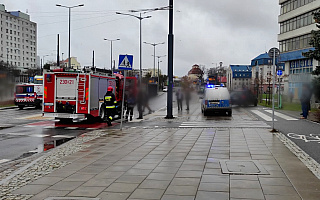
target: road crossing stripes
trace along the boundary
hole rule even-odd
[[[261,111],[257,110],[252,110],[250,111],[260,117],[266,121],[272,121],[272,110],[265,110]],[[295,118],[294,118],[290,116],[283,114],[279,112],[276,111],[274,112],[275,116],[288,121],[295,121],[299,119]],[[262,112],[264,112],[268,113],[266,114]],[[275,121],[278,121],[276,118]]]
[[[272,121],[272,117],[265,114],[257,110],[254,110],[250,111],[262,118],[266,121]],[[277,121],[276,118],[275,121]]]
[[[213,121],[200,122],[202,121],[189,121],[183,122],[177,127],[182,128],[248,128],[252,127],[259,128],[266,128],[270,126],[265,123],[266,122],[260,121],[249,120],[237,121],[233,121],[225,120],[217,121],[211,120]]]
[[[299,120],[298,119],[285,115],[281,113],[274,111],[276,112],[274,112],[276,116],[280,117],[286,120],[293,121]],[[267,112],[272,114],[272,110],[264,110]]]

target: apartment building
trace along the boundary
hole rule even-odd
[[[17,11],[6,11],[5,6],[6,5],[0,4],[0,26],[1,24],[0,33],[0,59],[7,63],[11,66],[23,72],[29,69],[33,69],[37,68],[37,23],[30,21],[30,17],[28,14]]]
[[[229,90],[233,90],[250,89],[251,85],[252,71],[252,69],[250,65],[230,65],[228,69],[227,70],[227,87]]]
[[[281,53],[280,56],[280,61],[283,62],[285,66],[284,75],[288,77],[288,82],[284,84],[284,94],[289,94],[294,96],[294,99],[299,99],[302,88],[302,84],[311,81],[312,77],[311,73],[319,63],[313,59],[308,59],[303,56],[302,53],[314,48],[309,43],[312,36],[310,31],[318,29],[317,28],[313,19],[313,13],[320,9],[320,0],[279,0],[279,4],[281,8],[280,14],[278,20],[280,27],[280,33],[278,36],[279,48]]]

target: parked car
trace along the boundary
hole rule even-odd
[[[249,90],[238,90],[240,91],[235,91],[231,92],[231,102],[233,105],[246,106],[252,105],[257,106],[258,102],[258,100],[256,96]]]
[[[205,117],[206,116],[207,116],[209,111],[214,112],[221,112],[228,113],[228,117],[232,115],[232,108],[230,103],[230,95],[228,89],[219,85],[207,85],[205,89],[204,94],[201,105],[201,110]]]

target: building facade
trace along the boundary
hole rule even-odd
[[[251,85],[252,83],[251,90],[256,92],[258,87],[260,95],[266,92],[267,92],[268,86],[269,88],[272,83],[273,75],[273,69],[272,58],[269,57],[268,53],[264,53],[251,60],[252,76]],[[279,77],[279,81],[283,84],[285,82],[284,77],[286,76],[281,76],[283,77]]]
[[[81,70],[81,64],[77,61],[77,57],[72,57],[70,58],[71,60],[71,67],[67,66],[69,65],[69,58],[66,59],[67,60],[62,61],[62,65],[72,69],[79,70]]]
[[[310,82],[313,78],[311,72],[319,65],[318,61],[311,59],[307,59],[301,54],[314,48],[309,44],[311,37],[311,31],[317,29],[313,17],[313,12],[320,10],[320,0],[278,0],[281,7],[280,15],[278,19],[280,27],[280,33],[278,36],[279,48],[281,53],[280,56],[280,62],[284,62],[284,76],[288,77],[288,82],[284,88],[284,94],[292,96],[294,99],[298,100],[302,89],[302,84]]]
[[[227,88],[232,91],[233,90],[250,89],[251,85],[252,72],[251,67],[250,65],[230,65],[228,69],[227,70]]]
[[[37,23],[30,21],[30,15],[26,14],[19,11],[5,11],[5,5],[0,4],[0,22],[1,26],[0,33],[0,53],[1,57],[0,59],[19,70],[24,71],[28,69],[34,69],[38,68],[37,63]]]

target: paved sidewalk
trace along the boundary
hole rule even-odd
[[[60,199],[52,197],[66,197],[61,199],[76,199],[80,197],[95,198],[103,200],[140,199],[187,200],[191,199],[202,200],[247,199],[284,200],[288,199],[292,200],[301,199],[311,200],[320,198],[320,182],[295,155],[288,150],[279,139],[265,128],[144,128],[135,127],[125,129],[121,132],[117,130],[100,130],[100,136],[83,143],[77,152],[61,158],[56,162],[65,162],[58,169],[48,173],[34,181],[26,181],[24,186],[12,191],[10,198],[2,197],[2,199]],[[194,117],[202,115],[196,106],[188,116]],[[224,173],[225,170],[230,170],[232,174]],[[183,112],[180,117],[184,116]]]

